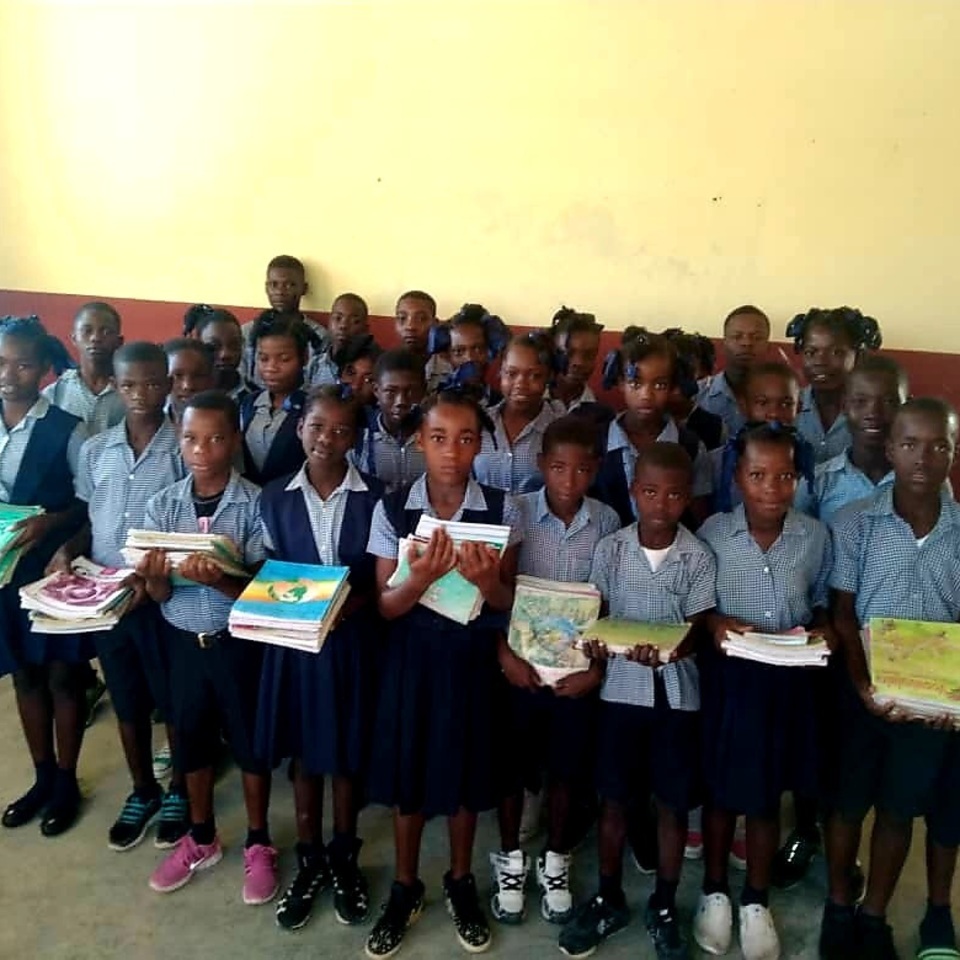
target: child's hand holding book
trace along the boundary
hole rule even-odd
[[[455,567],[457,563],[457,552],[453,541],[445,529],[437,527],[432,533],[424,548],[411,552],[408,557],[410,577],[423,592],[433,583],[438,580]]]
[[[500,571],[500,552],[489,545],[473,541],[462,542],[457,551],[456,566],[459,573],[469,582],[475,585],[486,598],[499,585]]]
[[[44,513],[22,519],[13,525],[12,530],[15,534],[8,546],[10,550],[20,548],[26,552],[33,548],[53,529],[56,519],[54,514]]]

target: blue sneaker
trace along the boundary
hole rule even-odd
[[[182,791],[172,788],[167,790],[162,799],[159,813],[157,831],[154,844],[157,849],[172,849],[189,830],[189,803],[187,797]]]
[[[143,798],[135,792],[128,796],[118,818],[110,829],[108,845],[110,849],[117,851],[126,851],[138,845],[143,839],[150,825],[161,810],[161,794],[159,790],[155,797]]]

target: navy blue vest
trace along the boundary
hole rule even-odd
[[[685,424],[686,428],[699,436],[708,451],[723,445],[724,424],[722,418],[698,406],[690,413]]]
[[[297,435],[297,425],[302,415],[305,401],[305,391],[297,390],[288,397],[283,406],[288,413],[272,442],[262,469],[257,467],[244,442],[244,477],[261,486],[281,476],[293,474],[303,465],[305,458],[301,441]],[[240,406],[240,420],[242,433],[246,434],[254,415],[254,401],[263,390],[245,396]]]

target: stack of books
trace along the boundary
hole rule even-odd
[[[130,529],[122,552],[125,562],[132,567],[136,566],[150,549],[165,550],[174,570],[173,582],[182,585],[189,582],[175,574],[179,566],[190,554],[201,554],[212,560],[228,575],[242,577],[249,575],[244,566],[243,556],[230,538],[214,534],[165,532]]]
[[[510,530],[508,526],[462,522],[444,521],[422,515],[413,537],[402,538],[399,545],[399,563],[387,586],[399,586],[410,576],[409,556],[424,550],[436,528],[443,527],[457,546],[468,541],[483,543],[493,547],[502,553],[507,546]],[[455,568],[433,583],[420,598],[419,603],[429,609],[458,623],[465,625],[477,618],[483,605],[483,599],[478,588],[464,578]]]
[[[38,633],[84,633],[112,629],[128,609],[133,591],[123,583],[132,571],[105,567],[85,558],[79,558],[72,563],[72,571],[56,573],[23,587],[19,591],[21,606],[29,612],[32,631]]]
[[[960,721],[960,624],[952,623],[911,621],[889,618],[873,618],[864,632],[876,702],[881,705],[893,703],[903,711],[920,719],[949,715]]]
[[[265,562],[258,573],[235,602],[229,615],[229,631],[236,637],[318,654],[334,626],[349,592],[349,568],[292,563],[270,559]]]
[[[826,667],[830,652],[822,639],[812,636],[800,627],[783,633],[769,633],[753,632],[739,633],[728,631],[722,647],[728,656],[779,667]]]
[[[14,528],[20,521],[44,513],[43,508],[37,506],[15,505],[0,502],[0,587],[5,586],[11,582],[17,565],[23,553],[23,547],[15,547],[11,548],[10,544],[16,539],[20,532]]]

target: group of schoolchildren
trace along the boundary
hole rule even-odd
[[[477,304],[438,324],[434,300],[418,290],[401,295],[395,311],[400,349],[381,350],[367,329],[367,305],[353,293],[336,298],[326,328],[299,313],[306,280],[299,260],[279,256],[267,268],[269,310],[245,327],[226,309],[191,308],[182,337],[165,344],[123,342],[118,313],[104,302],[82,307],[71,332],[80,363],[41,391],[48,370],[65,366],[66,350],[34,317],[0,321],[0,500],[45,508],[19,528],[26,550],[11,584],[0,590],[0,674],[11,674],[36,781],[1,817],[11,829],[39,817],[44,835],[64,833],[81,809],[76,770],[84,729],[89,660],[100,660],[133,787],[107,837],[112,850],[132,850],[155,823],[155,847],[168,851],[148,881],[161,894],[178,890],[223,858],[214,809],[215,770],[225,742],[240,771],[249,829],[244,846],[243,902],[265,904],[281,891],[268,820],[271,772],[288,760],[295,807],[296,872],[275,906],[280,927],[301,928],[327,888],[341,923],[363,924],[371,913],[357,814],[370,802],[394,809],[396,877],[364,948],[370,958],[393,956],[426,903],[418,862],[426,819],[447,817],[450,858],[442,893],[463,949],[482,953],[492,940],[471,867],[478,812],[497,809],[501,849],[492,853],[491,915],[505,925],[523,921],[530,872],[544,921],[561,925],[558,946],[568,957],[585,957],[630,921],[621,876],[628,844],[655,879],[643,916],[658,957],[674,960],[690,955],[675,901],[685,853],[704,857],[703,886],[692,920],[692,938],[709,955],[729,952],[736,924],[746,960],[775,960],[782,952],[769,904],[770,887],[794,885],[825,846],[829,883],[819,944],[826,960],[896,958],[887,912],[919,817],[926,818],[927,903],[917,957],[959,958],[949,903],[960,831],[960,735],[946,717],[926,724],[874,702],[860,628],[873,616],[952,622],[960,620],[960,513],[948,486],[959,432],[956,412],[937,398],[909,398],[905,372],[881,354],[878,324],[854,309],[809,310],[790,324],[807,387],[788,364],[769,361],[770,320],[755,306],[737,308],[724,320],[722,373],[705,336],[628,327],[619,349],[600,361],[600,326],[592,315],[562,308],[547,331],[516,335]],[[130,579],[135,604],[112,631],[72,636],[32,633],[17,588],[82,556],[118,568],[128,528],[227,535],[253,571],[264,558],[350,567],[350,597],[319,655],[237,640],[227,630],[229,608],[248,582],[195,554],[173,571],[165,552],[151,549]],[[647,645],[618,655],[588,642],[589,667],[548,687],[505,640],[517,574],[597,586],[609,616],[692,626],[670,657]],[[822,634],[832,652],[828,670],[785,669],[731,658],[721,648],[728,631],[796,629]],[[408,558],[408,577],[395,581],[401,544],[423,517],[509,525],[507,550],[453,542],[442,528]],[[418,603],[428,587],[454,568],[482,594],[481,615],[463,626]],[[571,891],[571,857],[594,813],[600,872],[595,894],[577,907]],[[547,842],[531,856],[521,846],[524,806],[543,793]],[[166,725],[174,768],[164,791],[151,766],[154,710]],[[599,403],[587,384],[602,361],[604,386],[620,393],[622,413]],[[876,811],[866,881],[857,862],[863,819]],[[738,844],[746,877],[735,909],[727,869]],[[780,846],[780,805],[792,792],[796,827]],[[325,842],[322,815],[325,778],[331,780],[333,825]]]

